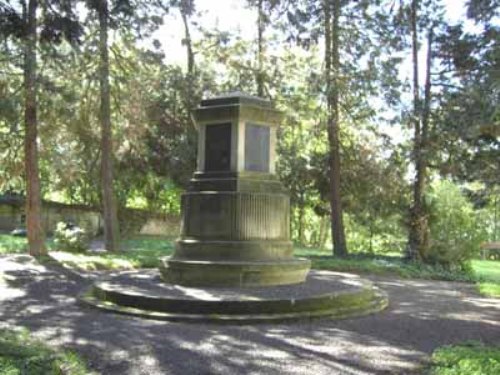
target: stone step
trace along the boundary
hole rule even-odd
[[[151,271],[146,273],[132,272],[122,273],[105,281],[97,282],[81,299],[84,303],[107,311],[161,320],[206,321],[241,323],[298,320],[325,317],[342,318],[363,315],[379,311],[386,307],[388,302],[386,294],[371,283],[356,276],[325,271],[312,271],[304,284],[258,288],[195,288],[161,283],[158,272]]]

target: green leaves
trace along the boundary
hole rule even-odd
[[[430,247],[426,254],[421,254],[426,262],[433,264],[439,264],[450,269],[467,267],[467,263],[479,252],[479,244],[486,239],[486,231],[472,205],[456,185],[449,181],[444,180],[433,183],[431,191],[427,194],[426,201],[430,215],[429,221],[430,233]]]

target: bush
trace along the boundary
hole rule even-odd
[[[422,256],[424,262],[431,264],[438,265],[451,270],[455,269],[470,270],[470,261],[479,251],[479,245],[485,239],[486,234],[478,219],[477,214],[469,200],[464,196],[456,185],[449,181],[440,181],[432,185],[431,191],[426,196],[429,212],[430,241],[429,248]]]
[[[87,250],[89,245],[89,237],[86,231],[78,226],[63,222],[59,222],[56,227],[54,234],[54,241],[57,249],[61,251],[76,252],[83,252]]]

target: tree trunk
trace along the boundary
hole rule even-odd
[[[331,228],[334,247],[332,252],[336,256],[343,257],[348,254],[345,236],[342,213],[341,190],[340,192],[341,180],[340,167],[339,114],[339,102],[338,77],[340,69],[339,42],[339,36],[340,0],[333,0],[333,13],[328,0],[324,0],[324,7],[325,29],[325,69],[327,85],[328,136],[330,151],[330,172],[331,194],[330,204],[331,208]]]
[[[419,84],[418,41],[417,18],[418,0],[413,0],[411,4],[411,23],[412,45],[413,75],[413,89],[414,111],[413,117],[414,125],[414,151],[415,177],[413,189],[413,206],[410,213],[410,227],[406,258],[409,260],[425,260],[425,255],[429,246],[429,229],[424,196],[427,177],[427,160],[428,144],[427,140],[428,136],[431,99],[431,74],[433,31],[431,28],[428,37],[428,47],[426,61],[426,72],[424,92],[424,102],[422,107],[419,91]]]
[[[25,110],[25,159],[26,181],[26,223],[29,251],[30,255],[36,256],[43,255],[47,253],[44,242],[44,233],[42,224],[41,207],[41,193],[38,162],[37,133],[37,97],[36,93],[37,89],[36,66],[37,24],[36,20],[37,0],[30,0],[28,6],[26,17],[27,33],[25,43],[24,70]]]
[[[181,17],[183,22],[185,35],[184,39],[186,47],[187,59],[187,71],[188,93],[185,103],[189,114],[190,123],[192,127],[191,131],[188,136],[195,138],[197,128],[196,123],[192,114],[196,104],[194,101],[196,100],[194,92],[195,68],[195,62],[191,36],[189,26],[189,22],[188,18],[189,12],[188,5],[185,1],[180,7]]]
[[[410,213],[410,217],[409,236],[406,257],[409,260],[415,260],[419,259],[419,253],[423,239],[422,227],[423,205],[423,184],[421,164],[422,157],[421,124],[421,112],[419,88],[419,78],[418,43],[417,16],[418,0],[412,0],[411,7],[411,15],[410,20],[411,24],[412,50],[413,78],[413,117],[414,134],[413,155],[416,172],[413,188],[413,204]]]
[[[263,5],[263,0],[259,0],[258,3],[258,57],[258,63],[256,80],[257,86],[257,94],[260,98],[265,96],[264,81],[264,74],[263,69],[264,61],[264,42],[263,37],[265,26],[264,14]]]
[[[424,100],[422,112],[421,142],[420,153],[419,152],[420,158],[417,163],[417,179],[420,186],[421,198],[421,216],[419,220],[419,229],[421,242],[419,244],[419,257],[424,260],[426,260],[429,247],[429,238],[428,215],[427,208],[425,202],[425,190],[427,182],[428,152],[429,154],[428,137],[430,123],[431,97],[431,79],[432,57],[433,31],[432,27],[429,31],[427,43],[428,43],[428,47],[426,59],[426,73],[424,91]]]
[[[193,76],[195,64],[194,63],[194,55],[192,47],[192,42],[190,34],[189,25],[187,15],[187,10],[181,6],[180,11],[184,27],[185,35],[184,42],[185,40],[187,55],[187,68],[188,76],[191,77]]]
[[[109,70],[108,41],[108,5],[107,0],[99,0],[98,17],[99,15],[99,39],[100,61],[99,69],[100,91],[101,100],[100,107],[101,137],[101,180],[103,211],[105,243],[106,250],[111,251],[119,251],[119,233],[116,206],[114,194],[113,183],[112,138],[111,122],[110,99]]]

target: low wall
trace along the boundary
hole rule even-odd
[[[48,201],[44,201],[42,205],[42,221],[45,232],[50,235],[54,230],[58,222],[72,222],[85,229],[94,236],[102,234],[103,230],[103,223],[102,216],[98,209],[81,205],[71,205]],[[142,210],[128,209],[119,212],[120,228],[122,233],[126,235],[142,234],[147,235],[176,236],[179,234],[180,222],[180,216],[176,215],[160,214]],[[9,232],[16,228],[24,227],[25,215],[24,198],[16,196],[14,197],[0,197],[0,231]]]
[[[126,235],[131,234],[158,235],[174,237],[179,235],[180,227],[180,215],[152,213],[148,211],[132,209],[125,209],[118,213],[120,224],[120,231]]]
[[[0,203],[0,231],[11,231],[15,228],[19,226],[22,221],[21,214],[22,214],[21,210],[17,207],[12,205],[4,204]]]

